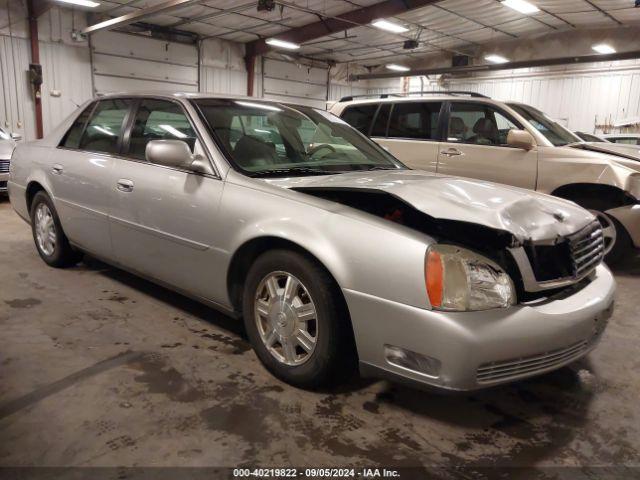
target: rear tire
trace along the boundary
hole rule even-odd
[[[49,196],[44,191],[40,191],[35,194],[32,202],[30,211],[32,230],[34,241],[38,252],[43,261],[52,267],[61,268],[72,266],[77,264],[82,259],[82,254],[72,248],[61,226],[57,212]]]
[[[259,359],[273,375],[292,385],[303,388],[315,388],[337,383],[353,373],[357,357],[350,321],[340,290],[328,272],[314,261],[299,253],[287,250],[276,250],[261,254],[250,268],[245,283],[243,294],[243,316],[247,334]]]

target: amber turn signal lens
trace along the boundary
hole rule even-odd
[[[427,255],[425,277],[428,296],[432,307],[442,307],[443,285],[443,266],[440,254],[436,251],[430,250]]]

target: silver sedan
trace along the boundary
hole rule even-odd
[[[257,356],[272,373],[295,386],[310,387],[337,381],[359,365],[362,375],[385,376],[451,390],[476,389],[551,371],[584,356],[597,344],[612,309],[615,285],[610,271],[601,263],[604,249],[602,231],[594,216],[571,202],[516,188],[411,170],[341,120],[322,110],[254,99],[179,94],[173,95],[112,95],[90,102],[43,140],[18,146],[13,155],[9,192],[15,211],[31,224],[37,251],[45,262],[57,268],[76,264],[85,253],[147,278],[242,319]]]

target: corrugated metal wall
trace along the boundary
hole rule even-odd
[[[201,42],[200,47],[200,91],[222,94],[247,95],[247,75],[244,63],[244,45],[216,39],[208,39]]]
[[[92,95],[89,53],[86,42],[76,42],[71,38],[70,30],[85,27],[84,17],[71,11],[53,7],[38,19],[40,46],[40,59],[43,69],[43,84],[41,88],[42,96],[44,133],[46,134]],[[5,26],[0,31],[0,122],[13,132],[21,133],[26,140],[35,139],[35,115],[32,88],[28,80],[27,72],[30,61],[30,50],[24,14],[17,3],[13,1],[11,14],[13,39],[9,37],[9,29]]]
[[[41,42],[40,47],[41,63],[43,67],[43,84],[41,88],[42,96],[44,133],[48,132],[76,109],[77,105],[92,97],[91,88],[89,53],[87,47],[76,47],[58,43]],[[32,90],[27,74],[30,57],[29,43],[27,39],[0,36],[0,71],[2,91],[0,98],[0,117],[2,124],[12,131],[21,133],[26,140],[35,139],[35,114]]]
[[[595,125],[640,115],[640,60],[619,61],[559,67],[548,67],[497,72],[467,79],[453,79],[448,82],[448,88],[454,90],[466,90],[478,92],[500,100],[523,102],[535,106],[571,129],[589,132],[594,132]],[[411,90],[419,90],[419,79],[413,78],[411,85]]]

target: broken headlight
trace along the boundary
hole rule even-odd
[[[469,250],[456,246],[435,244],[427,250],[425,262],[425,272],[427,291],[431,306],[435,309],[449,311],[474,311],[508,307],[516,303],[516,294],[514,285],[508,274],[497,264],[493,261]]]

